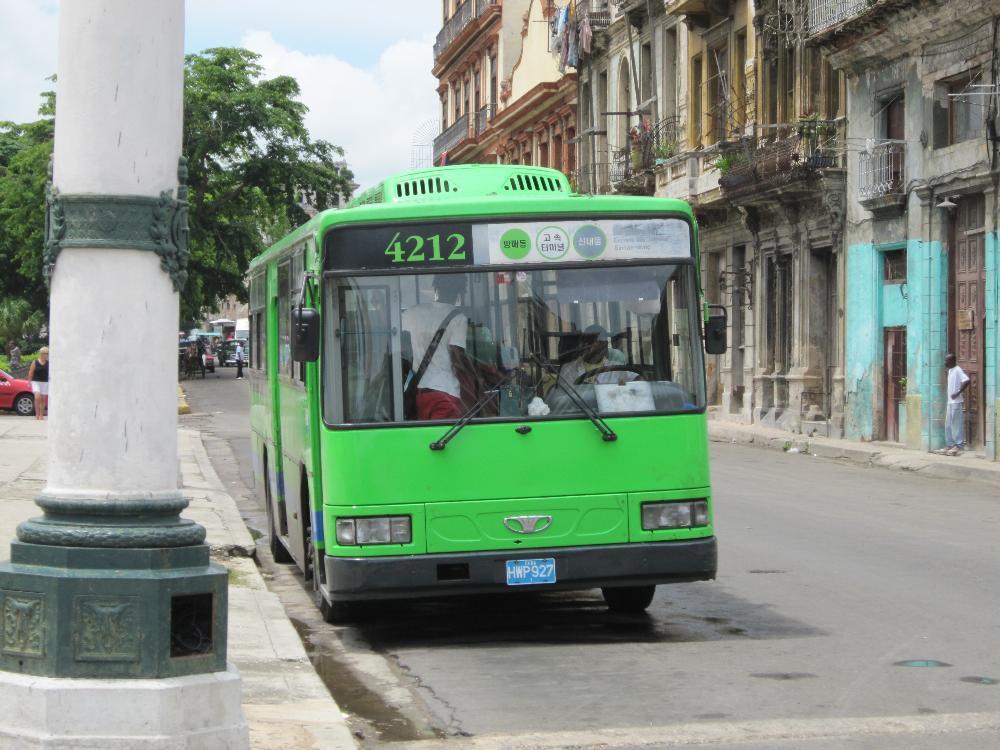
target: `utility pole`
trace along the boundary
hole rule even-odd
[[[0,570],[0,742],[20,747],[185,748],[247,748],[247,728],[240,709],[240,678],[226,660],[227,580],[225,569],[210,562],[204,528],[179,516],[188,503],[177,488],[176,404],[178,292],[184,282],[187,253],[185,169],[182,160],[184,0],[68,0],[60,4],[58,46],[58,84],[53,177],[49,193],[45,256],[50,279],[51,408],[47,484],[36,501],[45,514],[19,525],[9,561]]]

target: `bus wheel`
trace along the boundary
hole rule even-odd
[[[274,520],[268,461],[266,452],[263,457],[264,467],[264,482],[265,504],[268,527],[268,542],[269,550],[275,563],[287,564],[293,562],[293,559],[277,535]]]
[[[602,595],[611,612],[620,613],[642,613],[648,608],[655,594],[655,584],[645,586],[607,587],[602,588]]]

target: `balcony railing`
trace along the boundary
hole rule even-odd
[[[497,0],[465,0],[456,10],[452,17],[447,20],[437,36],[433,49],[433,53],[435,62],[444,51],[467,26],[476,18],[482,15],[489,7],[497,5]]]
[[[494,113],[494,105],[488,104],[479,109],[476,114],[475,125],[475,133],[477,137],[484,132],[490,125],[493,119]]]
[[[808,34],[816,34],[862,13],[875,4],[876,0],[809,0],[807,14]]]
[[[587,19],[591,28],[592,32],[596,33],[607,29],[611,21],[611,14],[608,0],[576,0],[576,17],[580,23]]]
[[[433,153],[436,164],[441,154],[451,149],[469,136],[469,114],[467,113],[459,118],[434,139]]]
[[[669,117],[656,123],[633,127],[629,135],[630,146],[612,152],[610,169],[610,183],[614,185],[651,169],[657,164],[673,156],[677,150],[679,130],[679,123],[677,117]]]
[[[725,194],[732,196],[748,193],[756,194],[762,189],[792,183],[823,169],[842,167],[844,121],[807,119],[795,123],[756,126],[754,135],[722,153],[715,164],[721,173],[719,184]]]
[[[588,164],[580,165],[572,177],[577,192],[583,194],[604,194],[609,192],[609,164],[605,162],[596,162]]]
[[[905,141],[884,140],[875,143],[859,154],[859,178],[858,193],[860,201],[869,201],[902,194],[905,177]]]

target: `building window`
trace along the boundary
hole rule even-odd
[[[703,109],[702,100],[703,78],[703,61],[701,55],[692,59],[691,98],[691,142],[693,147],[697,147],[701,144],[702,136],[702,125]]]
[[[728,66],[728,50],[726,46],[721,46],[710,50],[709,66],[710,76],[708,83],[708,108],[712,119],[710,139],[715,143],[726,141],[727,128],[730,112],[730,92]]]
[[[642,45],[640,59],[640,73],[641,77],[640,86],[640,105],[652,99],[653,95],[653,79],[652,56],[652,45],[648,43]]]
[[[744,29],[736,33],[735,86],[735,110],[734,125],[742,131],[746,122],[747,94],[746,66],[747,46],[747,37],[746,30]]]
[[[905,249],[897,249],[883,252],[883,279],[885,283],[902,283],[906,282],[907,275],[906,260],[906,253]]]
[[[878,114],[878,122],[879,136],[885,140],[905,140],[905,98],[902,91],[897,91],[881,99]]]
[[[936,148],[952,145],[980,137],[983,132],[983,106],[987,97],[976,96],[984,90],[979,86],[982,82],[982,70],[973,70],[939,83],[935,88],[934,117],[934,143]]]

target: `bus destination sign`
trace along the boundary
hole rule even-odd
[[[590,263],[691,258],[691,229],[689,223],[677,218],[630,218],[626,219],[553,220],[471,224],[457,223],[410,224],[395,226],[361,226],[338,229],[326,236],[326,270],[355,270],[426,269],[457,266],[516,265],[580,262]]]

